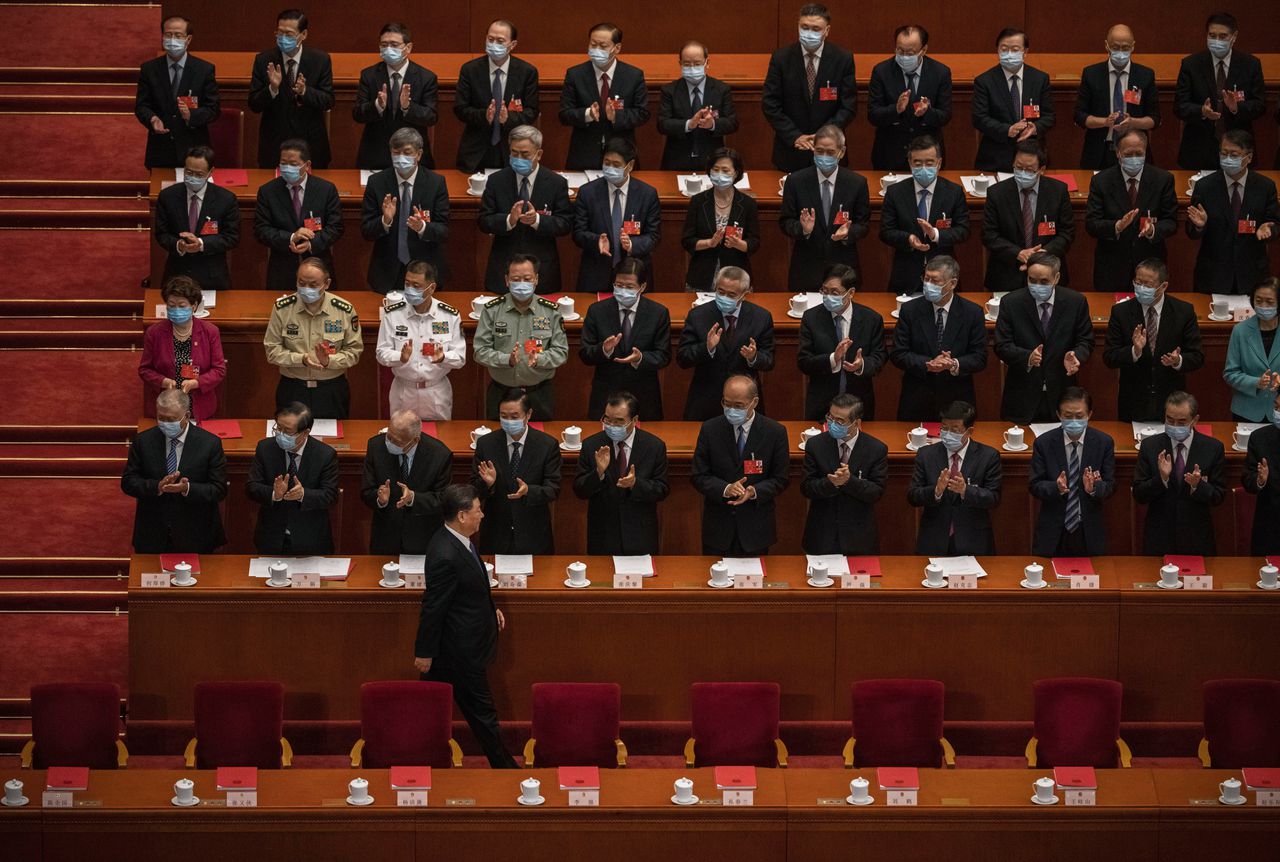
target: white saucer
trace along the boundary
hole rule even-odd
[[[193,313],[194,317],[202,319],[210,317],[209,309],[201,308]]]
[[[576,452],[581,451],[582,445],[580,444],[576,446],[570,446],[562,442],[558,445],[562,451],[572,452]]]
[[[1002,444],[1001,448],[1006,451],[1013,452],[1021,452],[1025,451],[1029,448],[1028,444],[1024,443],[1019,447],[1013,447],[1007,444]]]
[[[585,588],[590,586],[590,581],[585,581],[580,583],[576,583],[567,578],[563,582],[564,586],[574,589],[578,589]]]
[[[1159,588],[1169,590],[1178,590],[1183,588],[1183,584],[1180,579],[1175,585],[1165,585],[1162,581],[1158,580],[1155,585]]]
[[[921,585],[927,588],[934,589],[938,589],[945,588],[949,585],[945,581],[940,584],[931,584],[927,578],[921,581]]]
[[[469,319],[478,321],[480,318],[479,314],[473,311],[468,313]]]
[[[868,805],[874,803],[874,797],[870,796],[861,801],[856,801],[852,795],[845,797],[845,799],[848,804],[862,806]]]
[[[1037,585],[1033,585],[1025,578],[1020,581],[1020,586],[1026,589],[1041,589],[1048,586],[1048,582],[1043,580]]]
[[[1273,586],[1265,586],[1261,580],[1256,582],[1256,586],[1260,589],[1268,591],[1274,591],[1280,589],[1280,582]]]
[[[468,185],[468,189],[466,190],[466,194],[473,197],[482,197],[484,192],[474,192]]]
[[[984,319],[988,322],[997,322],[997,317],[993,316],[989,314],[985,314]]]
[[[896,308],[890,311],[890,316],[894,318],[900,318],[899,310]]]
[[[720,589],[731,588],[733,585],[732,577],[729,582],[724,584],[717,584],[712,580],[708,579],[707,584],[708,586],[716,589]]]
[[[801,319],[805,313],[802,312],[798,314],[789,308],[785,315],[794,319]]]
[[[177,796],[171,797],[171,804],[178,807],[192,807],[199,805],[200,801],[198,797],[193,797],[189,802],[181,802]]]
[[[1224,805],[1235,806],[1246,804],[1247,800],[1245,796],[1242,795],[1234,801],[1229,801],[1223,796],[1219,796],[1218,799],[1219,803]]]
[[[186,583],[179,583],[176,576],[170,579],[170,585],[177,587],[188,587],[196,585],[199,581],[193,577],[192,580]]]
[[[536,806],[541,805],[545,802],[545,798],[542,796],[538,796],[536,800],[528,801],[523,795],[518,797],[517,798],[517,802],[522,805],[529,806]]]
[[[489,587],[494,588],[498,586],[499,582],[496,578],[492,578],[489,582]]]
[[[562,321],[569,322],[580,320],[582,316],[580,313],[575,313],[569,316],[562,316]]]
[[[1239,447],[1233,443],[1231,447],[1232,451],[1239,452],[1243,453],[1248,451],[1247,447]]]
[[[1216,316],[1211,313],[1207,315],[1209,320],[1217,322],[1229,322],[1234,318],[1230,315],[1224,316]]]
[[[267,579],[265,582],[266,586],[273,588],[282,588],[291,586],[292,582],[291,580],[287,582],[282,584],[278,584],[272,583],[270,579]]]
[[[1034,794],[1031,798],[1032,803],[1039,805],[1053,805],[1058,803],[1059,799],[1055,794],[1050,801],[1041,801]]]
[[[674,804],[682,806],[696,805],[700,801],[698,796],[696,795],[691,796],[688,800],[682,801],[673,795],[670,799]]]
[[[362,801],[356,801],[353,796],[348,796],[346,799],[347,804],[361,807],[370,805],[374,803],[374,797],[370,796],[366,796]]]
[[[383,588],[390,589],[402,588],[405,584],[405,582],[402,578],[397,581],[389,583],[383,580],[378,581],[378,585]]]
[[[833,586],[836,582],[835,580],[830,578],[825,582],[816,581],[811,578],[807,578],[806,583],[810,586],[816,588],[827,588]]]
[[[910,451],[918,451],[927,446],[932,445],[938,442],[940,438],[927,438],[926,443],[918,446],[914,445],[909,442],[904,446]]]
[[[7,807],[21,807],[27,805],[30,801],[28,797],[23,796],[19,798],[19,800],[15,802],[11,802],[6,798],[0,799],[0,803]]]

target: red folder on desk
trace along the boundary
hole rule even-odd
[[[48,767],[46,775],[46,789],[57,791],[80,791],[87,790],[90,770],[86,767]]]
[[[755,766],[720,766],[715,768],[715,778],[717,789],[726,790],[736,790],[755,789],[757,785]]]
[[[432,438],[439,439],[439,432],[435,421],[424,421],[422,424],[422,431]]]
[[[1097,789],[1096,773],[1093,767],[1054,767],[1054,779],[1058,788],[1071,789]]]
[[[1078,575],[1089,575],[1096,574],[1090,557],[1056,557],[1051,560],[1056,577],[1063,578]]]
[[[1206,575],[1206,570],[1203,556],[1185,555],[1165,555],[1164,564],[1178,566],[1180,575]]]
[[[238,420],[228,419],[207,419],[198,424],[200,428],[213,434],[222,439],[239,439],[243,437]]]
[[[558,779],[561,790],[591,790],[600,788],[599,768],[594,766],[588,767],[559,767],[558,772]]]
[[[1079,187],[1074,174],[1046,174],[1045,176],[1058,180],[1066,184],[1068,191],[1073,193],[1079,191]]]
[[[234,169],[222,168],[213,170],[211,178],[215,185],[226,187],[248,186],[249,182],[247,169]]]
[[[1262,790],[1280,790],[1280,769],[1274,768],[1243,768],[1242,773],[1246,787],[1251,791]]]
[[[432,785],[431,767],[392,767],[390,769],[390,786],[396,790],[407,790],[430,789]]]
[[[257,790],[257,767],[219,767],[216,772],[216,787],[218,791],[234,791]]]
[[[879,767],[877,771],[877,777],[881,789],[888,790],[918,790],[920,786],[918,775],[918,769],[914,767]]]
[[[872,577],[879,577],[882,573],[881,569],[880,558],[876,556],[850,556],[846,558],[850,574],[866,574]]]
[[[159,560],[162,572],[172,572],[176,571],[175,566],[180,563],[184,562],[189,564],[192,569],[192,574],[199,574],[201,570],[200,567],[200,559],[198,554],[190,554],[173,553],[159,555]]]
[[[921,422],[920,425],[926,429],[929,437],[932,438],[939,438],[941,431],[941,422]]]

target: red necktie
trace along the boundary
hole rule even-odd
[[[619,477],[623,477],[627,475],[629,467],[625,442],[620,442],[617,444],[618,450],[618,455],[617,460]]]
[[[610,99],[610,87],[609,76],[602,72],[600,83],[600,99],[602,104]]]

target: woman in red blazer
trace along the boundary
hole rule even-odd
[[[212,324],[192,316],[202,300],[201,290],[194,280],[186,276],[174,276],[163,286],[161,294],[167,308],[168,319],[157,322],[146,330],[139,373],[147,389],[144,405],[145,416],[154,416],[155,397],[163,389],[181,388],[191,396],[193,418],[198,422],[213,416],[217,408],[217,389],[225,378],[226,366],[218,329]]]

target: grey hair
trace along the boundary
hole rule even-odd
[[[960,264],[954,257],[947,255],[936,255],[928,260],[925,266],[925,272],[937,272],[942,273],[946,280],[958,279],[960,272]]]
[[[161,391],[156,399],[156,405],[158,409],[174,409],[184,414],[190,413],[191,401],[189,394],[178,388]]]
[[[543,139],[542,132],[535,126],[528,124],[523,124],[513,128],[510,132],[508,138],[509,143],[519,140],[528,140],[538,149],[542,149]]]
[[[403,409],[394,412],[389,418],[389,424],[395,426],[404,425],[407,431],[420,434],[422,429],[422,420],[417,414],[410,410]]]
[[[846,143],[845,134],[841,128],[833,124],[826,124],[819,128],[814,135],[814,141],[820,138],[829,138],[834,139],[839,147],[844,148]]]
[[[717,286],[723,281],[728,280],[742,283],[746,289],[750,290],[751,286],[751,275],[745,270],[736,266],[726,266],[717,271],[715,278],[715,285]]]
[[[392,134],[389,144],[392,149],[398,149],[404,146],[408,145],[419,151],[424,150],[424,141],[420,132],[413,128],[409,127],[402,127]]]

